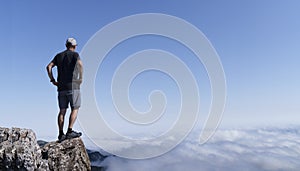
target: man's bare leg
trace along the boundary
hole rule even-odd
[[[58,116],[58,125],[59,131],[63,131],[64,122],[64,118],[66,113],[66,109],[60,109]]]
[[[59,142],[63,141],[65,139],[63,130],[64,124],[64,119],[66,112],[67,109],[60,109],[58,116],[57,122],[58,121],[59,134],[58,138]]]
[[[72,109],[71,112],[69,119],[69,125],[68,130],[66,135],[68,139],[73,138],[79,137],[83,134],[80,132],[76,132],[72,130],[74,124],[77,117],[78,109]]]
[[[71,112],[69,119],[69,124],[68,128],[71,128],[72,129],[77,117],[78,109],[72,109]]]

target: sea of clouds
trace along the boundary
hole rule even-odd
[[[103,161],[99,161],[98,166],[103,166],[107,167],[107,171],[118,171],[122,170],[131,171],[185,171],[212,171],[216,170],[229,171],[245,171],[249,170],[253,171],[268,170],[273,171],[300,170],[300,127],[295,127],[293,128],[275,128],[253,129],[236,129],[218,130],[212,138],[206,143],[201,146],[198,142],[199,136],[195,133],[191,135],[173,150],[161,156],[149,159],[139,160],[126,159],[115,156],[109,156]],[[126,148],[131,148],[127,141],[125,146],[121,146],[122,142],[118,142],[121,144],[111,143],[119,147]]]

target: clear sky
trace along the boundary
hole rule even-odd
[[[71,37],[76,38],[79,44],[77,49],[79,53],[87,41],[102,27],[120,18],[141,13],[162,13],[172,15],[183,19],[194,25],[204,33],[218,53],[224,68],[227,84],[227,101],[221,127],[261,126],[299,124],[300,98],[300,82],[299,78],[300,70],[300,47],[300,2],[296,0],[284,1],[261,0],[247,1],[230,0],[226,1],[202,1],[194,0],[188,1],[170,0],[162,1],[158,0],[144,1],[134,0],[84,1],[35,1],[1,1],[0,10],[0,29],[1,65],[0,69],[1,83],[1,99],[0,126],[9,127],[25,127],[34,129],[39,136],[57,136],[56,116],[58,111],[56,89],[50,84],[45,68],[55,54],[63,50],[66,38]],[[145,73],[146,83],[142,81],[142,77],[137,78],[132,86],[132,97],[137,109],[143,111],[147,110],[146,102],[140,100],[147,98],[148,88],[154,87],[165,90],[167,95],[177,97],[176,86],[172,89],[168,89],[169,84],[174,84],[170,78],[160,73]],[[148,47],[168,50],[179,55],[186,54],[176,43],[152,36],[128,40],[128,46],[120,44],[110,56],[127,55]],[[102,72],[98,71],[96,84],[101,88],[95,90],[100,100],[106,97],[105,88],[100,79],[106,73],[111,74],[110,69],[117,65],[118,60],[107,59]],[[210,102],[207,81],[202,84],[201,101],[207,106]],[[202,63],[196,64],[189,57],[181,57],[193,71],[200,67],[204,73]],[[203,73],[195,76],[199,84],[207,76]],[[158,78],[163,80],[161,85],[154,84],[156,74],[160,75]],[[172,107],[176,108],[176,99]],[[140,88],[145,86],[145,90]]]

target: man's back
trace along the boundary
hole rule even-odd
[[[66,50],[56,55],[52,62],[57,66],[58,77],[57,79],[59,84],[58,87],[58,91],[62,91],[75,89],[79,89],[79,83],[78,85],[75,81],[74,83],[74,78],[78,77],[78,73],[76,67],[77,62],[80,58],[79,57],[79,53],[68,50]]]

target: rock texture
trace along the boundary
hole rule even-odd
[[[4,128],[0,128],[0,170],[35,170],[38,168],[47,167],[47,163],[42,161],[41,152],[40,148],[36,141],[36,137],[34,132],[29,129],[11,128],[13,129]]]
[[[57,171],[75,170],[82,171],[87,171],[91,170],[91,167],[87,152],[81,139],[77,138],[65,141],[61,143],[53,142],[48,143],[41,147],[37,143],[35,134],[32,130],[28,129],[12,128],[13,129],[5,128],[0,128],[0,170],[18,170],[41,171],[46,171],[50,170]]]
[[[88,155],[86,151],[85,147],[81,139],[79,138],[75,138],[70,140],[66,140],[60,143],[55,142],[51,142],[45,145],[42,149],[43,158],[47,160],[48,162],[49,170],[63,170],[61,171],[70,170],[87,171],[91,170],[91,166]]]

